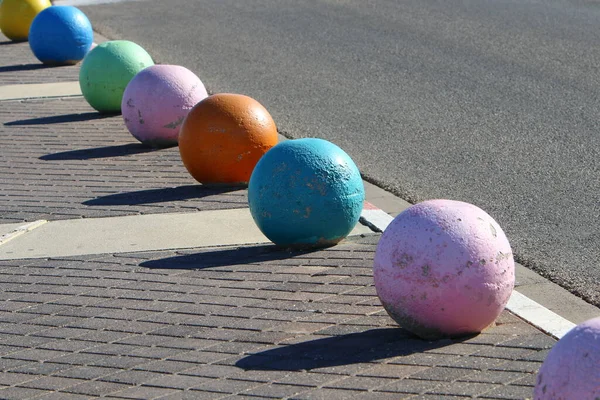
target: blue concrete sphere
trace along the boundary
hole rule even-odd
[[[310,138],[285,141],[273,147],[260,159],[253,171],[248,185],[249,207],[254,220],[264,235],[277,245],[284,246],[317,247],[333,245],[346,237],[358,222],[362,210],[365,197],[364,188],[359,170],[350,157],[339,147],[325,140]]]
[[[82,60],[90,49],[93,41],[93,31],[90,21],[82,11],[72,6],[51,6],[38,13],[31,25],[29,33],[29,41],[30,47],[35,56],[44,64],[67,65],[75,64]]]

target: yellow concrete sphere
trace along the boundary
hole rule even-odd
[[[39,12],[52,5],[50,0],[4,0],[0,2],[0,29],[5,36],[14,41],[23,41],[27,40],[31,23],[35,17]]]

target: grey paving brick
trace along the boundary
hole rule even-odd
[[[31,374],[32,376],[39,375],[47,375],[54,374],[61,371],[71,368],[71,366],[62,364],[58,364],[49,362],[44,363],[35,361],[30,361],[10,369],[11,372]]]
[[[340,381],[347,377],[343,375],[317,372],[305,372],[303,371],[298,373],[288,374],[278,379],[277,382],[285,384],[304,386],[313,388],[328,385],[328,384]]]
[[[307,387],[294,385],[276,384],[270,385],[264,385],[258,386],[252,389],[245,391],[244,394],[258,398],[270,398],[279,399],[293,397],[309,390]]]
[[[379,364],[361,371],[356,375],[371,378],[380,378],[378,377],[396,379],[410,377],[427,370],[431,367],[422,366],[390,364]]]
[[[106,396],[109,398],[129,399],[142,400],[162,399],[170,395],[177,396],[181,396],[181,391],[176,389],[155,387],[147,387],[143,386],[141,387],[132,387],[116,393]]]
[[[372,390],[390,383],[397,378],[388,378],[379,376],[377,377],[367,377],[353,376],[345,378],[323,385],[324,388],[333,389],[346,389],[358,391],[365,391]]]
[[[468,399],[472,397],[468,396],[461,396],[451,395],[431,394],[422,394],[424,395],[420,395],[408,397],[408,399],[415,400],[455,400]]]
[[[397,393],[370,392],[362,392],[353,398],[357,400],[359,399],[362,400],[393,400],[410,399],[413,395],[404,395]]]
[[[38,348],[44,350],[50,350],[63,352],[67,353],[71,352],[75,352],[93,348],[98,344],[87,341],[74,340],[70,340],[65,338],[64,340],[57,340],[39,345]]]
[[[519,379],[523,378],[523,374],[519,372],[513,372],[497,370],[483,370],[481,371],[476,371],[469,375],[463,377],[458,380],[460,382],[473,382],[488,383],[501,384],[505,385],[519,380]],[[533,373],[532,376],[536,376]]]
[[[63,391],[70,393],[81,394],[93,396],[104,396],[120,391],[127,389],[128,385],[99,381],[90,381],[69,388]]]
[[[84,334],[76,337],[79,340],[92,342],[99,343],[107,343],[125,339],[126,338],[132,336],[130,333],[124,332],[120,332],[106,331],[93,329],[77,328],[73,328],[80,331],[88,332]]]
[[[144,382],[146,386],[166,388],[172,388],[185,390],[201,386],[202,385],[213,381],[214,379],[207,378],[203,377],[186,375],[169,375],[163,374],[162,376],[147,382]]]
[[[192,389],[195,391],[200,391],[217,392],[229,394],[234,394],[247,391],[261,385],[259,382],[245,381],[226,379],[210,379],[204,383]]]
[[[501,365],[499,368],[504,371],[510,371],[526,373],[536,373],[539,369],[541,365],[541,362],[524,361],[520,361],[511,361]],[[492,368],[493,371],[497,368]]]
[[[533,388],[528,386],[515,386],[509,385],[507,386],[502,386],[495,389],[482,395],[481,398],[492,399],[520,400],[525,399],[529,399],[533,397]]]
[[[0,398],[7,400],[21,400],[34,398],[43,395],[51,392],[47,390],[36,389],[17,387],[0,387]]]
[[[445,396],[457,396],[474,397],[494,390],[501,386],[488,383],[469,383],[468,385],[463,382],[447,382],[443,385],[440,385],[425,394],[431,394]]]
[[[420,379],[434,381],[452,381],[460,378],[470,374],[474,371],[470,369],[449,367],[442,367],[434,366],[433,368],[429,368],[411,375],[411,378],[416,379]]]
[[[301,393],[297,395],[291,396],[290,399],[297,400],[305,400],[312,399],[319,400],[317,399],[326,400],[338,400],[351,399],[355,397],[361,393],[362,391],[341,389],[337,389],[315,389]]]
[[[38,348],[36,349],[29,349],[16,352],[12,353],[6,357],[10,358],[24,360],[47,361],[69,354],[68,352],[49,350],[43,350]]]
[[[47,328],[35,325],[31,325],[27,324],[32,320],[28,320],[26,321],[20,321],[20,323],[4,323],[0,329],[0,334],[14,335],[18,336],[30,334],[33,334]]]
[[[136,367],[136,370],[156,372],[163,373],[172,373],[170,374],[179,373],[191,369],[198,366],[198,364],[189,362],[182,361],[168,360],[161,360],[144,364]]]
[[[8,372],[2,372],[0,375],[0,385],[7,386],[12,386],[27,382],[38,378],[34,375]]]
[[[523,376],[516,380],[511,382],[511,385],[520,386],[525,386],[534,387],[536,383],[537,378],[537,374],[532,373],[527,375]]]
[[[82,380],[78,379],[65,378],[63,377],[49,376],[33,380],[18,384],[21,387],[51,390],[55,391],[71,387],[82,383]]]
[[[54,392],[48,393],[34,399],[39,400],[90,400],[98,398],[96,397],[88,396],[70,393],[60,392],[59,390]]]
[[[411,379],[402,379],[389,384],[378,388],[377,391],[382,392],[388,392],[408,394],[421,394],[433,390],[439,386],[445,384],[438,381],[423,380]]]
[[[161,397],[160,400],[213,400],[222,399],[227,397],[230,395],[219,392],[210,392],[188,391],[179,391],[179,392]]]
[[[214,363],[231,357],[230,354],[220,352],[204,351],[191,351],[189,352],[180,353],[169,358],[169,360],[190,363],[203,364]]]
[[[31,363],[30,361],[20,360],[10,359],[0,358],[0,371],[7,371],[25,364]]]
[[[522,361],[543,362],[546,358],[551,349],[544,349],[546,350],[541,350],[529,353],[520,357],[521,362]]]

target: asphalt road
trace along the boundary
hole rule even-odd
[[[82,7],[97,30],[111,38],[132,40],[144,46],[159,63],[181,64],[196,72],[212,92],[238,92],[257,98],[271,112],[280,130],[289,137],[321,137],[336,143],[351,155],[366,177],[412,202],[433,198],[448,198],[470,202],[488,211],[505,229],[519,261],[591,302],[600,306],[600,0],[357,0],[148,0]]]

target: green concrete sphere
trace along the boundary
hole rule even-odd
[[[127,85],[136,74],[147,67],[154,65],[152,58],[143,48],[133,42],[122,40],[116,40],[100,44],[91,50],[85,57],[81,66],[79,80],[82,93],[87,102],[95,109],[100,112],[120,112],[123,94]]]

